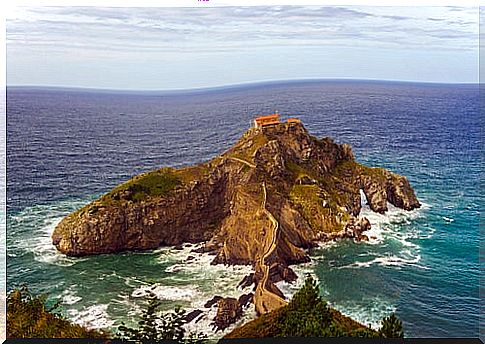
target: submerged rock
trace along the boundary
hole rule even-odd
[[[250,273],[250,274],[246,276],[241,280],[237,286],[239,288],[243,289],[253,284],[254,282],[254,273]]]
[[[252,293],[247,293],[249,294],[245,294],[241,295],[238,299],[238,302],[241,307],[245,307],[252,303],[253,298],[254,294]]]
[[[186,323],[190,323],[191,322],[203,313],[203,311],[197,309],[190,312],[186,315],[184,320],[185,320]]]
[[[215,304],[223,298],[221,296],[217,296],[217,295],[215,296],[211,299],[207,301],[204,305],[205,308],[209,308],[213,306]]]

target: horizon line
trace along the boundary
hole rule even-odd
[[[389,79],[357,78],[352,78],[342,77],[340,78],[306,78],[284,79],[277,79],[259,80],[237,83],[231,83],[212,86],[204,86],[198,87],[157,89],[153,88],[147,89],[140,88],[140,89],[102,87],[90,86],[62,85],[23,84],[4,85],[5,89],[12,88],[31,88],[54,89],[64,89],[88,91],[117,92],[123,92],[144,93],[146,92],[165,93],[202,92],[207,91],[215,91],[223,89],[234,89],[255,86],[274,85],[293,82],[296,83],[333,81],[336,82],[348,81],[363,82],[374,82],[378,83],[382,82],[395,83],[423,84],[446,85],[479,85],[480,81],[460,82],[447,82],[431,81],[411,80]]]

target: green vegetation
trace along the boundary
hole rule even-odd
[[[71,216],[83,215],[83,213],[95,214],[98,210],[111,205],[119,205],[123,200],[127,201],[136,202],[144,201],[151,197],[162,197],[168,195],[172,190],[181,185],[190,183],[195,180],[200,180],[203,176],[208,174],[213,163],[217,162],[217,158],[210,162],[196,166],[178,169],[170,168],[162,168],[158,170],[147,172],[136,176],[126,182],[119,185],[109,192],[98,199],[71,214]]]
[[[340,208],[336,202],[322,189],[317,185],[305,185],[295,184],[290,191],[289,198],[293,203],[300,205],[301,213],[306,220],[307,220],[311,227],[319,231],[330,232],[342,230],[349,216],[346,212],[340,211]]]
[[[54,312],[59,308],[59,302],[49,308],[46,304],[46,295],[35,296],[24,286],[10,292],[7,297],[7,338],[91,338],[108,339],[112,337],[111,333],[87,329],[82,326],[72,323]],[[173,312],[167,313],[162,313],[157,310],[161,304],[152,293],[148,300],[147,308],[142,311],[142,319],[138,322],[139,328],[129,328],[123,325],[119,327],[118,339],[126,340],[131,342],[140,343],[145,340],[155,340],[170,339],[185,343],[203,343],[207,339],[205,335],[193,332],[187,333],[183,326],[185,322],[185,311],[178,308]]]
[[[377,167],[368,167],[360,164],[353,161],[342,161],[335,167],[334,175],[338,178],[344,180],[354,175],[359,174],[366,176],[371,177],[375,180],[380,183],[384,183],[390,173],[383,168]]]
[[[102,200],[107,197],[115,200],[124,197],[127,199],[135,202],[143,200],[149,197],[159,197],[165,195],[176,187],[181,184],[180,179],[174,174],[173,169],[167,168],[162,169],[142,174],[137,176],[115,188],[101,199]]]
[[[143,343],[143,341],[175,340],[176,342],[189,343],[204,343],[208,338],[201,333],[196,333],[192,332],[188,334],[183,326],[185,323],[185,311],[177,307],[174,312],[166,313],[162,313],[157,310],[161,303],[152,292],[148,299],[147,308],[143,310],[141,319],[138,323],[138,328],[130,328],[123,325],[118,328],[119,332],[118,337],[119,339],[131,341],[135,343]]]
[[[383,318],[381,330],[377,331],[363,325],[343,315],[335,309],[330,308],[320,295],[318,287],[312,278],[308,276],[304,285],[293,297],[288,305],[260,317],[232,331],[224,338],[252,338],[275,337],[370,337],[403,338],[402,322],[393,314],[387,318]]]
[[[208,176],[212,168],[220,161],[220,157],[217,157],[212,160],[195,166],[191,166],[183,168],[178,169],[174,169],[170,172],[182,183],[187,184],[196,180],[201,180],[205,177]]]
[[[301,337],[363,337],[404,338],[402,323],[394,313],[383,319],[381,328],[377,331],[361,324],[329,307],[320,295],[318,287],[312,278],[308,276],[304,285],[293,297],[288,305],[266,314],[234,330],[223,338]],[[25,286],[9,293],[7,297],[7,338],[93,338],[108,339],[113,336],[110,333],[87,329],[79,325],[73,324],[54,311],[58,309],[58,303],[51,307],[46,307],[46,296],[33,296]],[[186,322],[185,317],[185,311],[177,307],[173,312],[163,313],[158,310],[160,303],[152,293],[148,299],[147,306],[143,311],[137,328],[131,328],[124,325],[119,326],[116,338],[135,343],[142,343],[142,341],[173,340],[184,343],[202,343],[207,342],[207,338],[204,334],[192,332],[188,333],[183,326]]]
[[[293,175],[295,179],[296,180],[297,180],[305,176],[307,176],[311,178],[313,178],[308,172],[308,171],[299,165],[290,161],[289,161],[287,162],[286,163],[286,167]]]
[[[244,165],[242,168],[241,173],[244,174],[245,174],[250,171],[251,167],[247,165]]]
[[[158,170],[144,173],[136,176],[126,182],[119,185],[109,192],[98,199],[70,214],[71,217],[80,216],[86,212],[90,214],[94,214],[103,208],[112,205],[119,205],[123,201],[139,202],[147,199],[151,197],[160,197],[164,196],[190,178],[191,171],[180,170],[184,172],[181,172],[171,168],[163,168]]]
[[[7,338],[107,338],[107,333],[87,329],[79,325],[73,324],[55,312],[58,308],[58,303],[49,308],[46,305],[46,296],[33,296],[27,287],[23,286],[10,292],[7,296],[7,320],[6,324],[7,330]]]
[[[339,162],[335,168],[334,172],[334,176],[335,175],[341,178],[345,178],[345,177],[354,175],[356,171],[356,170],[360,165],[354,161],[346,161],[344,160]]]
[[[325,301],[320,297],[318,289],[315,282],[309,277],[305,282],[305,284],[293,297],[291,301],[281,313],[277,327],[278,331],[277,336],[292,337],[301,337],[312,336],[325,337],[332,336],[336,329],[333,325],[330,310]]]
[[[342,162],[336,169],[334,173],[326,175],[320,178],[313,175],[310,171],[299,165],[288,161],[286,167],[293,173],[294,179],[294,184],[288,196],[293,203],[300,206],[300,211],[303,216],[308,222],[312,228],[329,233],[339,231],[343,229],[349,218],[348,212],[342,209],[341,205],[351,204],[352,200],[348,198],[354,193],[348,190],[355,187],[345,179],[349,172],[357,166],[354,162]],[[317,180],[319,184],[306,184],[301,182],[305,180]]]
[[[387,317],[382,320],[382,326],[380,330],[379,331],[380,336],[386,338],[403,338],[404,336],[403,328],[402,323],[397,317],[394,313]]]
[[[319,294],[319,290],[314,280],[309,276],[305,282],[304,286],[295,294],[288,305],[281,312],[277,326],[278,331],[276,336],[291,337],[352,337],[358,334],[365,334],[373,337],[376,332],[357,323],[351,324],[346,324],[345,318],[333,316],[335,314]]]

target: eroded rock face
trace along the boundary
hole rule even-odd
[[[242,294],[238,299],[238,302],[242,308],[246,307],[252,302],[254,294],[250,293],[246,294]]]
[[[151,249],[166,245],[179,245],[185,242],[194,243],[210,239],[214,230],[222,221],[227,214],[228,208],[226,201],[226,186],[223,175],[215,175],[196,184],[192,184],[174,191],[170,198],[157,198],[139,202],[121,201],[117,203],[99,206],[95,201],[92,206],[97,208],[95,212],[86,209],[73,213],[61,221],[52,235],[53,243],[58,250],[68,255],[77,256],[117,252],[129,250],[142,250]]]
[[[345,238],[356,240],[366,240],[365,231],[371,227],[369,221],[359,216],[361,208],[361,190],[365,193],[370,209],[380,213],[386,212],[388,202],[401,209],[410,210],[420,207],[420,203],[406,178],[380,168],[370,168],[357,163],[349,145],[334,143],[331,138],[318,139],[310,135],[302,124],[282,124],[262,130],[249,129],[230,150],[208,162],[197,166],[177,170],[173,169],[136,177],[62,220],[52,235],[53,242],[59,251],[68,255],[78,256],[134,250],[144,250],[166,245],[180,245],[184,243],[205,243],[197,252],[208,252],[214,255],[213,264],[248,264],[255,267],[254,275],[243,285],[264,283],[263,293],[281,294],[274,283],[281,280],[291,281],[296,278],[289,265],[310,261],[305,249],[313,247],[318,241]],[[219,316],[222,325],[238,313],[234,300],[221,303],[227,311]]]
[[[358,176],[356,183],[359,183],[364,192],[369,203],[370,208],[374,211],[382,214],[388,210],[387,204],[388,202],[397,207],[407,210],[412,210],[420,207],[420,203],[414,193],[407,178],[382,169],[377,171],[370,172],[362,169],[361,175]]]

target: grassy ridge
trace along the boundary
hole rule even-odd
[[[121,194],[125,193],[128,200],[135,202],[143,200],[150,197],[158,197],[166,195],[170,191],[181,184],[181,180],[174,174],[173,169],[167,168],[145,173],[137,176],[122,184],[113,189],[112,191],[102,198],[115,199],[119,198]]]

